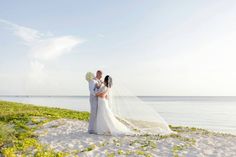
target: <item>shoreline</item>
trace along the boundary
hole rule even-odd
[[[214,107],[211,101],[202,103],[201,101],[195,101],[194,98],[192,102],[178,101],[164,101],[160,100],[156,101],[156,98],[144,98],[145,103],[153,105],[154,110],[155,108],[160,115],[166,119],[169,124],[177,126],[187,126],[199,128],[203,128],[208,130],[231,134],[236,135],[236,124],[234,120],[236,117],[232,112],[235,108],[235,106],[228,102],[220,102],[221,105],[218,105],[218,102],[213,104],[217,104],[216,109],[210,109]],[[89,103],[86,97],[9,97],[2,100],[17,103],[32,104],[36,106],[57,107],[57,108],[74,110],[77,111],[85,111],[89,112],[90,110]],[[199,110],[203,110],[203,112],[197,111],[192,111],[191,108],[197,109]],[[204,105],[208,105],[209,109],[205,109]],[[167,110],[169,107],[173,107],[173,109]],[[236,104],[236,100],[232,103]],[[198,105],[199,103],[199,107],[194,105]],[[186,110],[183,113],[182,110]],[[171,114],[168,112],[174,112]],[[219,117],[219,113],[220,115],[222,118]],[[231,117],[230,119],[227,117]],[[1,102],[1,96],[0,99]],[[209,116],[206,115],[209,114]]]
[[[2,136],[0,143],[0,151],[6,156],[28,154],[40,155],[42,156],[46,153],[52,156],[106,156],[178,156],[236,156],[236,136],[231,134],[214,132],[199,128],[178,126],[170,126],[172,130],[176,131],[179,134],[175,134],[167,136],[153,136],[149,135],[145,136],[138,136],[134,137],[126,136],[119,138],[110,136],[92,135],[87,133],[88,118],[89,114],[88,112],[82,112],[65,109],[37,106],[28,104],[0,101],[1,110],[0,111],[0,137]],[[5,135],[1,136],[4,131]]]

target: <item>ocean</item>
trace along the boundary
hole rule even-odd
[[[144,101],[147,105],[151,105],[169,124],[176,126],[187,126],[194,127],[203,128],[219,132],[231,133],[236,135],[236,97],[230,96],[140,96],[139,98]],[[89,101],[89,97],[85,96],[0,96],[0,100],[4,100],[9,101],[26,103],[44,106],[63,108],[82,111],[90,111]]]

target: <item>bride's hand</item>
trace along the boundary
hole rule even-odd
[[[96,86],[96,88],[100,88],[101,86],[102,85],[97,83]]]
[[[104,93],[97,93],[96,96],[103,98],[107,98],[107,92],[102,92]]]
[[[104,93],[97,93],[96,96],[100,97],[104,97]]]
[[[108,99],[108,95],[106,95],[105,98]]]

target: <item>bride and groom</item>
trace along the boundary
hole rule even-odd
[[[124,124],[117,119],[113,113],[109,105],[109,99],[110,99],[109,95],[112,85],[112,79],[109,75],[105,76],[104,81],[101,80],[103,74],[101,70],[97,70],[95,78],[91,78],[94,76],[90,76],[89,84],[90,98],[90,105],[91,109],[90,116],[88,131],[91,134],[98,134],[119,135],[128,135],[132,134],[132,131]]]
[[[173,132],[163,118],[156,112],[151,108],[147,105],[142,103],[142,101],[137,99],[137,97],[134,98],[134,100],[130,101],[130,97],[127,98],[122,96],[115,96],[123,100],[116,104],[120,107],[118,111],[125,111],[116,115],[111,108],[114,108],[114,103],[110,103],[113,102],[111,95],[111,91],[113,84],[112,77],[107,74],[102,82],[103,71],[98,70],[95,77],[93,73],[89,72],[86,75],[86,79],[89,83],[90,99],[90,118],[89,122],[88,133],[92,134],[111,135],[135,135],[144,133],[145,134],[162,134],[164,135],[173,133]]]

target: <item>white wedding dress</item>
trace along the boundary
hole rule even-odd
[[[144,134],[159,135],[167,135],[175,133],[170,128],[168,124],[153,108],[148,105],[144,103],[135,96],[123,97],[118,95],[111,97],[111,89],[103,85],[99,90],[99,93],[108,90],[107,98],[98,97],[98,105],[95,130],[97,134],[108,135],[140,135]]]
[[[108,102],[109,97],[109,93],[108,95],[108,99],[106,98],[104,98],[98,97],[98,105],[96,123],[96,130],[97,134],[108,135],[118,136],[121,135],[131,135],[135,134],[135,133],[117,118],[112,111],[109,105],[109,100]],[[107,89],[107,87],[103,85],[100,90],[100,92],[106,91]]]

